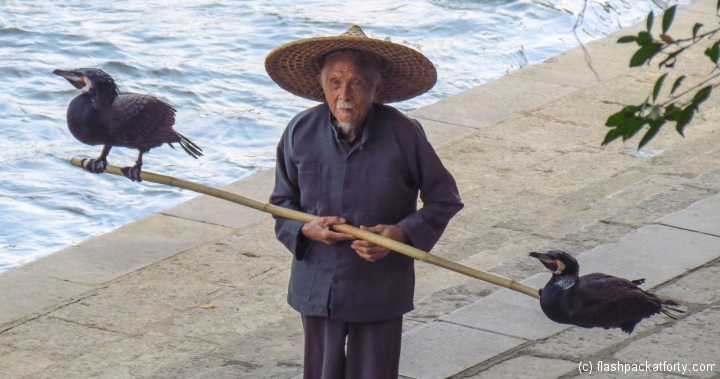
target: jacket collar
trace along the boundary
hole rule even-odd
[[[361,135],[360,140],[353,144],[354,148],[356,147],[362,149],[362,148],[368,139],[370,135],[370,130],[374,124],[374,120],[376,113],[375,109],[379,104],[373,103],[370,108],[363,123]],[[336,125],[337,121],[330,110],[326,101],[324,105],[328,112],[328,118],[329,124],[333,132],[334,137],[338,143],[344,142],[341,138],[339,129]]]

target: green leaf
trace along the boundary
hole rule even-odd
[[[652,59],[662,48],[662,44],[658,43],[652,43],[644,46],[637,51],[633,56],[630,61],[630,67],[635,67],[643,65],[646,62]]]
[[[667,33],[673,21],[675,14],[677,5],[675,5],[665,10],[665,11],[663,15],[662,26],[662,28],[663,34]]]
[[[708,99],[712,90],[712,85],[707,85],[709,86],[704,87],[697,92],[694,96],[692,101],[692,105],[694,105],[696,110],[700,104]]]
[[[717,7],[716,11],[720,11],[720,0],[718,0]]]
[[[650,128],[646,133],[640,142],[638,146],[638,150],[645,146],[649,142],[654,138],[661,128],[666,121],[663,119],[658,119],[657,122],[651,122]]]
[[[671,105],[666,106],[665,110],[664,119],[671,121],[677,121],[679,118],[682,111],[682,109],[678,107],[675,106],[674,103],[669,104]]]
[[[699,30],[699,29],[704,25],[700,23],[696,23],[693,28],[693,32],[692,30],[693,35],[693,39],[695,39]]]
[[[629,43],[634,42],[637,40],[637,36],[623,36],[618,39],[617,43]]]
[[[643,46],[653,42],[654,40],[652,36],[647,32],[639,32],[636,41],[638,45]]]
[[[684,128],[689,124],[692,119],[694,115],[695,110],[692,104],[684,109],[680,114],[677,121],[676,125],[676,129],[679,134],[684,137]]]
[[[616,139],[622,136],[622,132],[617,128],[608,131],[602,143],[602,146],[604,146]]]
[[[641,129],[648,123],[648,119],[642,118],[636,117],[636,118],[629,120],[619,127],[623,130],[623,142],[631,138]]]
[[[640,106],[626,106],[620,111],[610,116],[606,122],[605,126],[611,127],[615,127],[620,125],[624,122],[636,116],[634,114],[640,110]]]
[[[651,12],[648,14],[646,25],[647,25],[647,31],[650,32],[652,28],[653,24],[654,15],[653,11],[649,11]]]
[[[681,84],[682,82],[686,77],[684,75],[678,78],[677,78],[672,87],[670,94],[672,95]]]
[[[663,83],[668,74],[669,73],[666,73],[659,77],[654,86],[653,91],[653,103],[657,99],[657,95],[658,96]]]
[[[717,64],[720,57],[720,41],[716,41],[713,45],[705,50],[705,55],[709,57],[713,63]]]

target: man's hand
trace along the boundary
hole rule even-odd
[[[377,261],[387,256],[390,250],[384,247],[362,240],[355,240],[351,246],[356,251],[359,256],[368,261],[373,262]],[[402,228],[396,225],[387,225],[379,224],[373,227],[368,228],[361,226],[361,230],[366,230],[403,243],[407,242],[409,238]]]
[[[343,240],[351,240],[355,238],[347,234],[334,232],[330,230],[330,226],[338,224],[345,224],[347,220],[337,217],[331,216],[329,217],[320,217],[304,225],[301,230],[306,237],[312,240],[321,242],[330,245]]]

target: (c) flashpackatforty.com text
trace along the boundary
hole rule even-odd
[[[594,361],[580,361],[578,365],[578,370],[580,374],[604,373],[619,372],[626,374],[630,372],[673,372],[683,374],[690,372],[714,372],[717,365],[713,363],[694,364],[688,363],[663,361],[659,362],[651,362],[647,361],[640,363],[623,363],[619,361]]]

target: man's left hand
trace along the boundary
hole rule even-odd
[[[377,261],[387,256],[390,250],[384,247],[362,240],[355,240],[351,246],[357,253],[359,256],[368,261],[373,262]],[[373,227],[368,228],[361,226],[361,230],[366,230],[379,235],[385,237],[404,243],[406,243],[409,239],[407,235],[402,228],[396,225],[387,225],[379,224]]]

